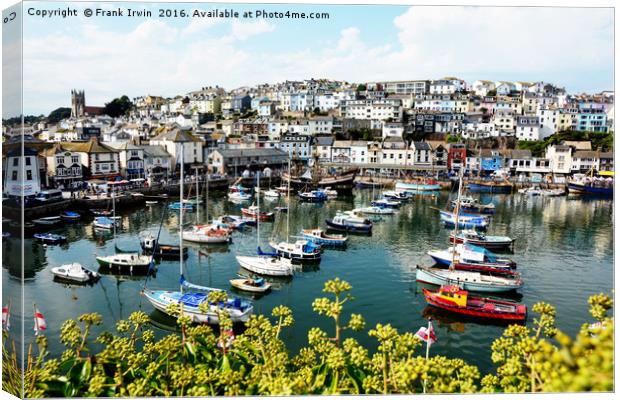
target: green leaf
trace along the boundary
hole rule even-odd
[[[92,364],[90,359],[87,359],[83,364],[80,376],[80,379],[81,383],[87,383],[90,378],[92,369]]]

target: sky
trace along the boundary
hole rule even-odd
[[[131,98],[149,94],[170,97],[211,85],[231,89],[241,86],[314,78],[324,78],[360,82],[413,79],[436,79],[446,76],[456,76],[471,82],[477,79],[551,82],[564,87],[571,93],[594,92],[613,89],[613,9],[607,8],[384,6],[323,5],[193,4],[102,3],[26,2],[24,8],[23,69],[25,114],[47,114],[57,107],[70,105],[70,89],[85,89],[87,105],[101,105],[123,94]],[[158,18],[158,8],[182,9],[191,14],[194,10],[233,9],[238,11],[327,12],[330,19],[299,20],[264,18]],[[106,17],[84,17],[84,8],[114,9],[119,8],[146,9],[153,11],[152,18]],[[30,7],[40,10],[76,8],[79,16],[63,19],[26,15]],[[4,106],[3,117],[14,111]]]

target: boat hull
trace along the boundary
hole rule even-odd
[[[168,315],[167,308],[169,304],[180,304],[178,292],[164,291],[151,291],[145,290],[143,293],[149,302],[158,310]],[[183,304],[183,315],[189,317],[193,323],[219,324],[219,319],[217,309],[212,305],[207,313],[200,311],[198,307]],[[244,323],[249,319],[253,311],[253,307],[250,306],[242,310],[227,310],[233,323]]]
[[[462,244],[465,242],[471,244],[489,249],[497,250],[512,249],[514,248],[515,239],[499,241],[479,240],[474,239],[470,239],[464,240],[464,238],[457,236],[456,239],[456,244]],[[452,233],[449,239],[449,243],[455,243],[454,234]]]
[[[472,297],[471,300],[478,302],[489,304],[495,304],[503,306],[508,309],[512,309],[514,306],[514,311],[506,311],[486,309],[483,307],[477,307],[467,306],[461,307],[445,303],[432,292],[427,289],[422,289],[426,300],[429,305],[455,313],[479,318],[504,320],[513,321],[524,321],[527,316],[527,310],[525,306],[518,304],[512,304],[508,302]]]
[[[354,182],[357,172],[355,171],[332,177],[327,177],[319,180],[316,184],[311,180],[307,180],[296,177],[290,177],[290,186],[294,189],[302,189],[310,186],[323,189],[330,188],[339,192],[340,193],[351,192],[354,186]],[[286,183],[289,178],[287,173],[283,173],[282,177],[282,181]]]
[[[331,220],[327,219],[325,221],[329,228],[334,230],[355,233],[361,233],[368,234],[372,232],[372,225],[342,224],[336,223]]]
[[[508,184],[489,184],[469,183],[467,186],[468,190],[473,193],[511,193],[513,186]]]
[[[430,184],[414,183],[400,182],[396,182],[395,186],[395,190],[399,191],[408,192],[422,192],[437,191],[441,190],[441,185],[437,184]]]
[[[420,282],[441,286],[443,285],[456,284],[466,290],[470,291],[496,293],[516,290],[522,287],[522,283],[518,283],[501,285],[492,285],[448,278],[447,276],[436,272],[426,268],[418,268],[416,272],[416,280]]]
[[[573,193],[577,194],[597,196],[604,197],[613,198],[613,187],[599,187],[591,186],[575,183],[569,183],[567,184],[569,193]]]
[[[293,272],[292,268],[286,268],[281,266],[281,264],[270,261],[274,258],[268,256],[264,257],[241,256],[237,256],[236,259],[241,266],[247,270],[261,275],[274,276],[281,276],[283,277],[292,276]]]

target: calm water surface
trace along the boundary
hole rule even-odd
[[[374,225],[372,236],[351,236],[346,251],[325,250],[320,266],[297,272],[292,280],[276,281],[272,292],[255,300],[255,312],[269,314],[274,306],[283,304],[293,308],[295,324],[284,336],[293,353],[306,344],[308,328],[319,326],[332,333],[332,322],[313,313],[311,305],[314,298],[323,296],[322,289],[325,281],[337,277],[352,283],[354,300],[345,305],[345,314],[361,313],[367,321],[367,330],[379,323],[390,323],[400,331],[414,331],[426,324],[425,315],[434,317],[438,341],[432,348],[432,353],[461,358],[478,365],[484,373],[491,370],[490,345],[503,331],[504,327],[479,323],[457,318],[427,307],[419,286],[415,281],[414,265],[432,263],[426,252],[432,248],[447,248],[449,231],[440,225],[438,213],[433,207],[445,207],[449,194],[443,193],[437,197],[419,197],[392,216],[385,217]],[[483,202],[494,201],[497,209],[487,233],[516,237],[515,253],[509,256],[516,261],[525,283],[521,292],[508,296],[526,304],[529,310],[537,301],[545,301],[557,306],[557,326],[573,336],[584,321],[590,321],[587,297],[600,291],[610,294],[613,287],[613,204],[611,200],[593,200],[567,197],[553,198],[534,198],[517,195],[481,196]],[[100,330],[113,330],[116,321],[137,310],[148,312],[157,333],[163,335],[174,328],[174,320],[155,310],[139,293],[145,283],[144,277],[106,275],[94,286],[73,286],[53,281],[50,268],[73,261],[97,270],[95,255],[113,254],[115,245],[112,235],[95,234],[88,220],[53,230],[69,237],[68,246],[43,246],[30,239],[25,242],[25,266],[26,344],[32,341],[32,303],[36,302],[47,319],[51,351],[58,355],[63,349],[57,340],[62,322],[86,312],[98,312],[104,316],[104,324]],[[185,269],[185,276],[195,284],[230,289],[228,280],[236,277],[240,270],[234,255],[252,254],[257,247],[256,228],[250,228],[244,232],[235,232],[231,246],[209,246],[191,245]],[[353,196],[331,201],[324,205],[305,204],[292,200],[290,219],[290,235],[298,235],[301,229],[325,225],[323,220],[339,211],[367,205],[372,196],[371,191],[356,191]],[[139,250],[138,232],[145,230],[157,231],[164,208],[160,204],[124,212],[116,245],[123,250]],[[3,242],[3,305],[10,297],[15,305],[20,296],[19,281],[13,278],[19,265],[18,241],[10,239]],[[155,276],[148,280],[148,288],[177,290],[178,286],[178,261],[162,261]],[[209,200],[209,215],[240,214],[240,206],[227,202],[220,194]],[[161,242],[178,243],[178,212],[166,212]],[[285,235],[285,213],[277,223],[261,223],[261,246],[267,249],[269,237]],[[376,343],[364,333],[354,334],[363,344],[374,347]],[[267,201],[263,209],[270,209],[285,201]],[[13,321],[17,324],[20,307],[12,307]],[[196,212],[184,214],[189,223],[196,222]],[[200,221],[206,221],[204,204],[200,210]],[[531,325],[534,315],[530,313],[526,324]]]

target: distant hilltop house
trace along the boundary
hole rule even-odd
[[[104,111],[104,107],[92,106],[86,106],[85,97],[85,93],[83,89],[82,91],[76,90],[71,90],[71,118],[79,118],[89,116],[102,115]]]

